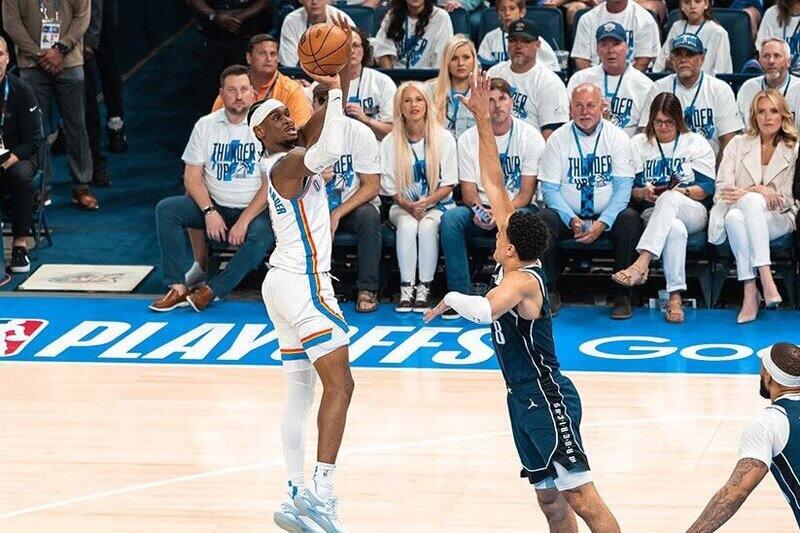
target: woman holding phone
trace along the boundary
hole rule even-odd
[[[631,266],[614,274],[611,279],[625,286],[641,285],[646,282],[651,261],[663,257],[666,289],[670,294],[665,315],[666,322],[682,323],[684,319],[681,291],[686,290],[685,268],[686,250],[689,235],[705,229],[708,220],[707,201],[714,194],[715,174],[715,158],[712,147],[704,137],[687,129],[680,101],[672,93],[660,93],[653,101],[650,108],[649,121],[644,132],[632,137],[632,143],[636,172],[632,194],[633,205],[641,212],[646,226],[637,246],[639,256]]]

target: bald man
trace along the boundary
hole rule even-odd
[[[557,310],[560,303],[556,284],[558,269],[558,242],[573,238],[579,245],[588,246],[604,234],[608,234],[614,244],[615,265],[624,265],[635,258],[635,247],[642,231],[639,213],[628,207],[634,175],[633,153],[629,138],[623,130],[609,121],[602,119],[606,104],[598,87],[588,83],[582,83],[575,87],[571,96],[570,108],[573,119],[556,130],[547,141],[540,167],[539,177],[546,207],[540,214],[551,231],[551,242],[542,259],[548,282],[551,306]],[[630,318],[632,314],[629,289],[621,289],[614,295],[611,316],[616,319]]]
[[[703,533],[715,531],[731,517],[770,470],[784,494],[797,522],[800,527],[800,461],[800,346],[783,342],[775,344],[763,357],[760,373],[760,395],[771,401],[751,422],[744,430],[741,439],[738,462],[729,480],[712,498],[701,515],[689,529],[687,533]]]

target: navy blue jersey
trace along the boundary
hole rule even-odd
[[[552,322],[544,272],[538,264],[524,266],[518,271],[528,273],[539,285],[543,293],[542,314],[541,318],[530,320],[520,317],[513,308],[493,322],[492,327],[493,344],[505,381],[509,387],[538,382],[547,388],[555,385],[554,378],[560,378],[559,365],[556,355],[552,330]],[[498,264],[491,284],[492,288],[498,286],[503,276],[502,267]]]
[[[795,518],[800,526],[800,401],[786,398],[780,398],[774,402],[773,406],[782,407],[788,418],[790,427],[789,438],[785,447],[778,455],[774,457],[770,469],[793,511]]]

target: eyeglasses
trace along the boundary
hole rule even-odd
[[[671,127],[675,127],[677,123],[673,120],[669,119],[667,120],[653,119],[653,122],[656,127],[666,126]]]

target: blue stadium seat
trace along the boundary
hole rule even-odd
[[[471,31],[469,21],[469,15],[467,11],[462,8],[452,10],[449,14],[453,28],[454,34],[462,34],[470,38],[471,38]]]
[[[732,9],[714,8],[712,12],[714,19],[728,32],[730,43],[732,63],[734,73],[740,72],[745,64],[754,54],[754,48],[751,37],[751,25],[749,16],[743,11]],[[680,10],[676,9],[669,13],[666,29],[667,34],[674,23],[680,20]]]
[[[565,49],[565,41],[564,22],[562,12],[558,9],[542,7],[528,6],[526,12],[526,18],[535,22],[539,28],[540,34],[554,49]],[[477,43],[479,46],[485,35],[496,28],[500,27],[500,20],[494,10],[485,10],[481,17],[479,32],[479,37]]]
[[[375,21],[376,13],[374,9],[360,5],[346,5],[337,7],[351,18],[357,27],[363,30],[370,36],[374,36],[374,29],[376,25]]]

